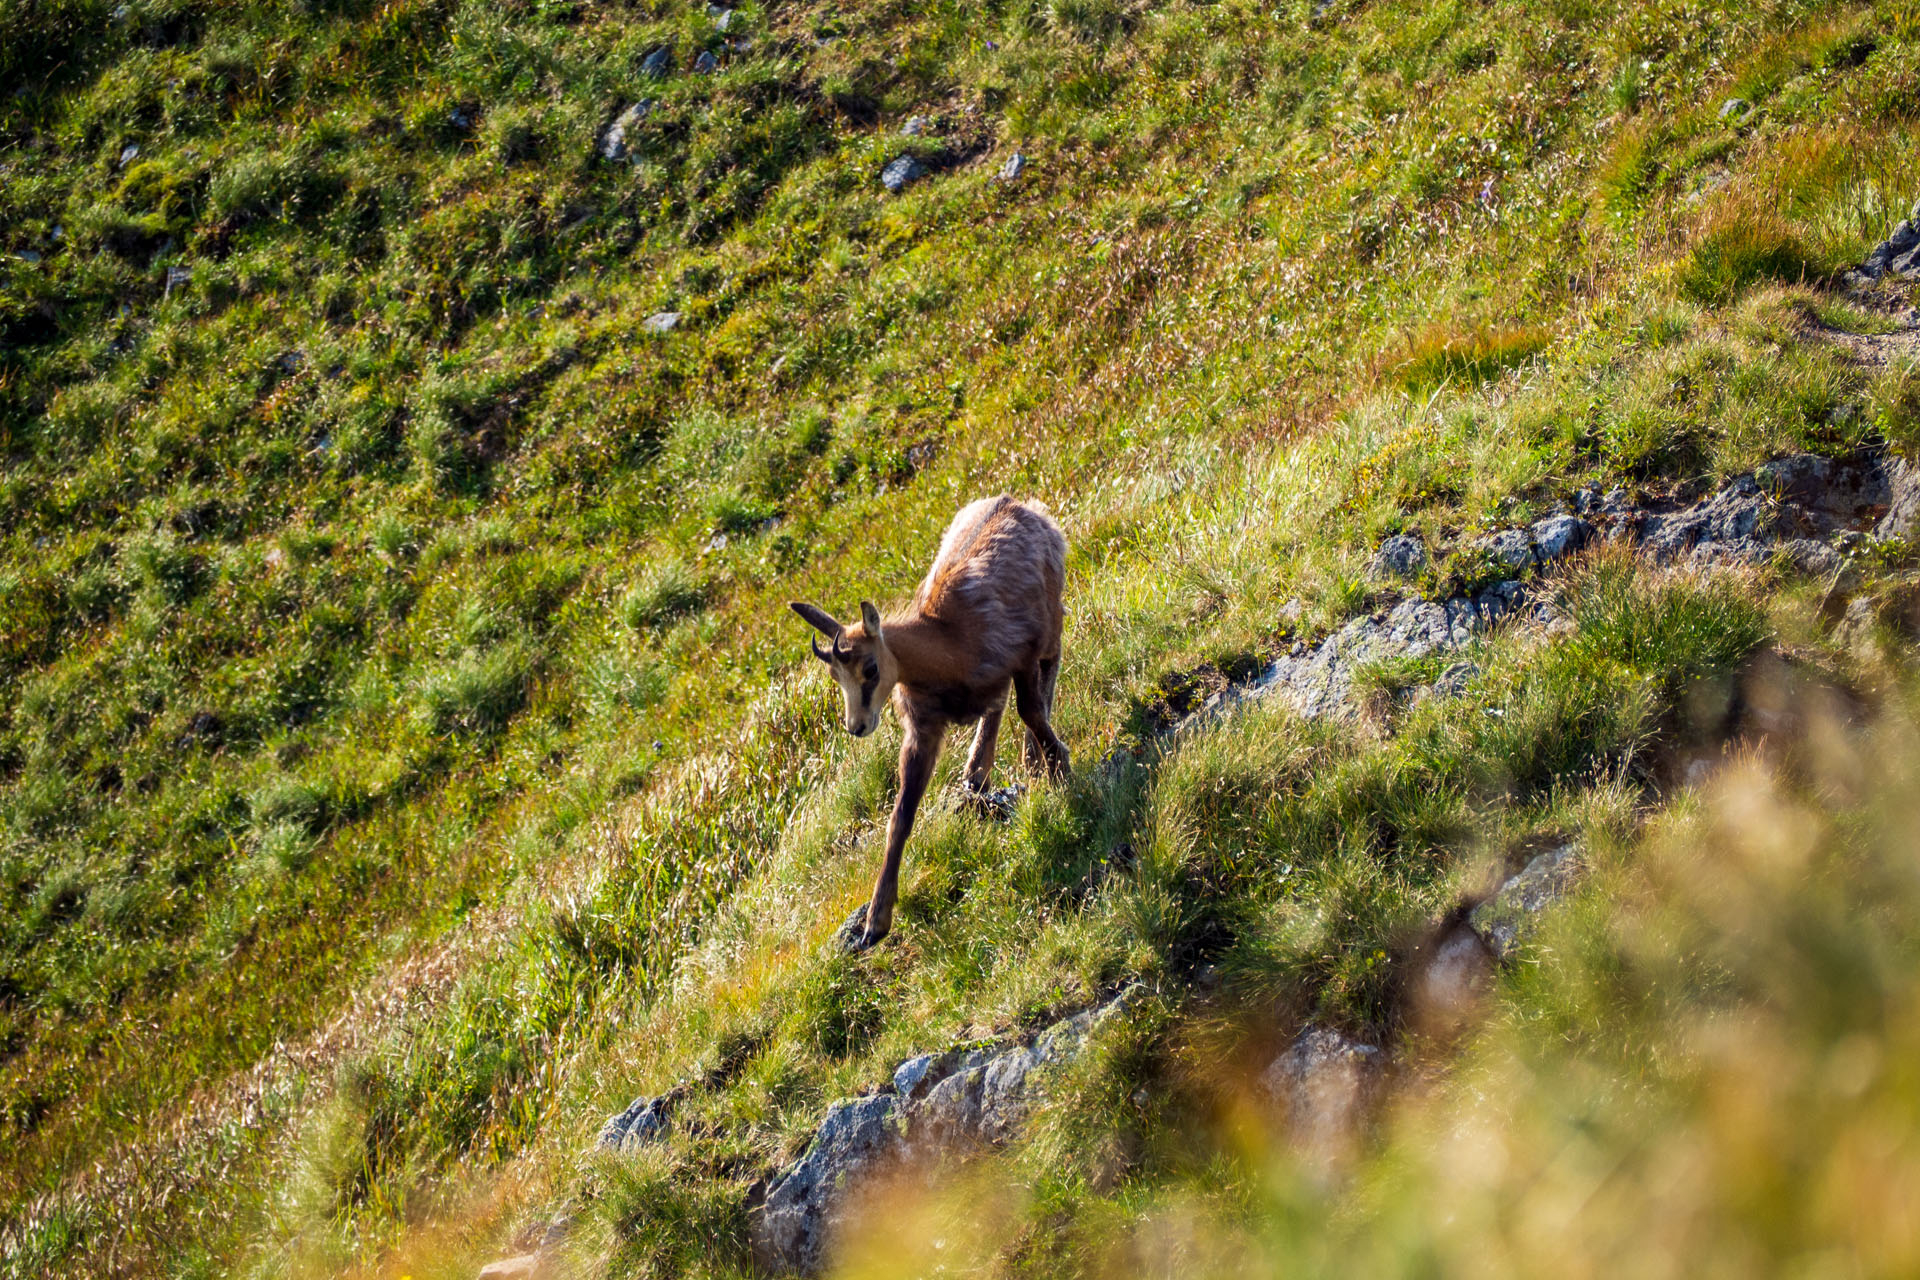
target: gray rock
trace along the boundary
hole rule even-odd
[[[1472,680],[1481,674],[1480,665],[1470,661],[1460,661],[1449,665],[1436,679],[1426,692],[1429,698],[1454,698],[1462,695]]]
[[[1867,457],[1837,461],[1810,455],[1794,455],[1765,464],[1750,475],[1737,477],[1708,498],[1678,511],[1631,516],[1643,549],[1656,561],[1758,562],[1767,558],[1779,543],[1791,543],[1787,554],[1817,570],[1830,562],[1826,555],[1801,544],[1865,527],[1883,517],[1893,497],[1889,466]]]
[[[1413,1022],[1422,1033],[1446,1037],[1465,1029],[1490,989],[1493,972],[1492,956],[1470,926],[1459,925],[1446,935],[1418,964],[1410,986]]]
[[[191,267],[171,266],[166,269],[164,281],[163,296],[169,296],[176,286],[183,288],[192,283],[193,273]]]
[[[963,1050],[950,1050],[944,1053],[921,1055],[902,1063],[893,1075],[893,1088],[904,1104],[920,1101],[938,1084],[959,1071],[969,1071],[987,1061],[991,1055],[987,1050],[976,1048]]]
[[[1903,275],[1910,275],[1920,273],[1920,246],[1893,259],[1889,266],[1889,270],[1896,274]]]
[[[1380,1049],[1326,1027],[1307,1027],[1262,1073],[1259,1085],[1281,1111],[1296,1142],[1311,1156],[1325,1162],[1336,1161],[1350,1152],[1376,1095],[1385,1058]]]
[[[673,331],[679,326],[684,314],[676,311],[664,311],[650,315],[643,323],[642,328],[650,333],[665,334]]]
[[[1500,621],[1518,615],[1526,603],[1526,591],[1520,582],[1507,580],[1474,597],[1462,596],[1439,602],[1415,598],[1404,601],[1384,616],[1356,618],[1315,648],[1283,657],[1237,696],[1249,698],[1284,697],[1302,715],[1312,718],[1349,715],[1353,712],[1352,683],[1355,672],[1363,666],[1401,659],[1414,659],[1459,648]]]
[[[1513,958],[1533,932],[1540,912],[1563,896],[1575,885],[1583,867],[1580,847],[1570,843],[1534,857],[1525,868],[1505,882],[1493,896],[1473,909],[1468,923],[1494,957],[1503,962]]]
[[[631,157],[632,149],[629,138],[632,133],[652,110],[655,103],[650,99],[643,99],[625,108],[607,127],[600,140],[599,153],[602,159],[611,162],[621,162]]]
[[[755,1262],[765,1270],[817,1273],[827,1261],[831,1235],[845,1222],[865,1181],[903,1167],[925,1167],[949,1155],[1004,1141],[1018,1130],[1034,1101],[1043,1096],[1049,1074],[1079,1054],[1091,1032],[1136,1001],[1142,989],[1135,985],[1107,1001],[1054,1024],[1029,1045],[1016,1045],[996,1051],[972,1048],[918,1056],[900,1064],[892,1078],[895,1092],[836,1103],[828,1112],[803,1157],[775,1177],[748,1227]]]
[[[709,3],[706,11],[716,30],[723,33],[729,31],[735,14],[735,10],[716,4]]]
[[[1529,531],[1536,556],[1543,562],[1557,560],[1582,549],[1594,534],[1593,525],[1575,516],[1562,514],[1549,517],[1533,524]]]
[[[750,1223],[750,1242],[755,1261],[765,1269],[818,1273],[826,1262],[829,1238],[847,1217],[857,1185],[897,1162],[901,1153],[901,1135],[894,1096],[883,1094],[833,1104],[804,1155],[770,1184],[764,1201]]]
[[[15,256],[21,261],[31,265],[42,261],[42,256],[38,251],[27,249],[18,251]]]
[[[136,144],[129,144],[124,146],[118,157],[118,167],[125,168],[140,154],[140,147]]]
[[[473,120],[471,114],[463,107],[457,107],[448,114],[448,123],[454,128],[463,132],[472,130]]]
[[[881,176],[881,183],[888,192],[897,194],[904,190],[909,184],[925,176],[926,171],[923,165],[915,158],[909,155],[902,155],[890,162],[883,170]]]
[[[487,1264],[477,1273],[476,1280],[537,1280],[553,1272],[542,1253],[531,1253],[497,1260]]]
[[[1500,531],[1477,540],[1472,546],[1490,559],[1511,569],[1520,569],[1532,565],[1534,557],[1531,539],[1525,531],[1516,529]]]
[[[1912,541],[1920,537],[1920,465],[1893,455],[1885,465],[1889,483],[1889,502],[1884,516],[1874,530],[1875,536],[1884,539],[1897,537]]]
[[[1010,183],[1016,180],[1028,165],[1029,161],[1022,153],[1014,152],[1001,166],[997,174],[998,180],[1004,183]]]
[[[1744,117],[1751,109],[1751,105],[1747,100],[1737,97],[1731,97],[1724,102],[1718,113],[1718,118],[1723,121],[1732,118]]]
[[[1371,567],[1372,575],[1377,578],[1406,578],[1414,576],[1428,564],[1428,553],[1422,540],[1416,535],[1398,534],[1386,538],[1378,548]]]
[[[662,46],[649,53],[640,64],[640,74],[656,79],[663,79],[671,72],[673,64],[673,55],[670,47]]]
[[[701,74],[713,74],[719,72],[721,64],[715,55],[710,51],[702,51],[693,64],[694,72]]]
[[[666,1134],[671,1095],[661,1095],[656,1097],[638,1097],[625,1110],[610,1117],[603,1126],[596,1140],[598,1150],[629,1151],[659,1140]]]
[[[928,117],[921,115],[916,115],[907,119],[900,128],[901,135],[917,137],[927,135],[932,129],[932,122]]]
[[[1106,1002],[1052,1025],[1029,1046],[1016,1045],[991,1056],[964,1059],[925,1093],[923,1099],[907,1111],[907,1137],[910,1151],[919,1159],[933,1158],[949,1152],[1001,1143],[1016,1133],[1034,1099],[1043,1091],[1046,1071],[1077,1056],[1089,1034],[1131,1004],[1138,989],[1134,987]]]
[[[1911,220],[1900,222],[1884,244],[1895,255],[1902,254],[1920,245],[1920,226]]]

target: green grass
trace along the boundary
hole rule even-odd
[[[798,1143],[824,1103],[935,1038],[1005,1034],[1136,975],[1180,986],[1213,965],[1235,998],[1391,1031],[1393,959],[1486,857],[1644,801],[1641,749],[1788,617],[1711,583],[1660,583],[1602,564],[1577,580],[1575,645],[1549,653],[1495,636],[1499,664],[1457,706],[1408,708],[1380,741],[1262,713],[1173,747],[1142,740],[1153,702],[1203,663],[1235,672],[1380,602],[1364,566],[1379,536],[1414,528],[1436,546],[1559,509],[1576,488],[1694,486],[1795,448],[1913,447],[1910,370],[1867,371],[1797,337],[1787,316],[1845,317],[1816,284],[1880,239],[1912,202],[1913,19],[1896,5],[1724,4],[1681,18],[1639,4],[1282,6],[742,7],[723,38],[699,6],[181,3],[17,5],[1,14],[0,252],[0,1126],[0,1235],[11,1271],[261,1272],[480,1256],[538,1206],[608,1196],[582,1227],[628,1274],[663,1268],[690,1223],[735,1240],[744,1181]],[[1048,500],[1073,544],[1062,721],[1082,776],[1032,790],[1009,828],[931,812],[911,851],[898,947],[853,967],[810,952],[859,896],[892,786],[888,745],[846,743],[784,600],[904,599],[961,501],[1005,489]],[[733,1080],[699,1099],[712,1128],[644,1168],[578,1172],[582,1126],[632,1093],[738,1057]],[[1088,1071],[1088,1107],[1035,1136],[1035,1152],[1107,1151],[1101,1117],[1172,1069],[1135,1044]],[[1093,1154],[1035,1195],[1105,1240],[1141,1190]],[[605,122],[645,97],[631,164],[594,159]],[[1150,1149],[1189,1093],[1156,1085],[1128,1140]],[[258,1126],[234,1119],[275,1044],[315,1047],[272,1073]],[[910,149],[935,171],[896,199],[879,194],[879,168]],[[1174,997],[1159,1012],[1177,1043],[1196,1020]],[[650,81],[638,63],[666,45],[677,70]],[[1015,184],[991,176],[1015,148],[1033,161]],[[936,117],[934,138],[897,135],[911,114]]]

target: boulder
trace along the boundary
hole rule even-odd
[[[673,64],[672,49],[668,46],[661,46],[649,53],[642,61],[639,68],[642,75],[655,79],[663,79],[671,72]]]
[[[1513,960],[1531,935],[1541,912],[1567,894],[1577,882],[1584,865],[1578,845],[1569,843],[1534,857],[1521,871],[1503,883],[1493,896],[1473,909],[1469,917],[1472,929],[1494,957],[1503,962]]]

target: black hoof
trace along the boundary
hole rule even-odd
[[[863,903],[851,912],[836,931],[833,937],[833,946],[843,954],[852,955],[867,951],[885,938],[885,933],[874,934],[866,929],[866,918],[869,904]]]

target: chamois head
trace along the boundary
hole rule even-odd
[[[855,737],[864,737],[878,726],[880,714],[898,678],[898,667],[887,647],[879,615],[871,602],[861,601],[861,621],[846,628],[821,609],[809,603],[792,602],[793,610],[831,641],[824,649],[817,640],[812,643],[813,653],[825,663],[846,697],[846,727]]]

